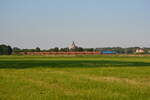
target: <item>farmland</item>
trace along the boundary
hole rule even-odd
[[[108,56],[97,55],[93,56],[0,56],[0,100],[150,100],[150,57],[146,56],[116,56]]]

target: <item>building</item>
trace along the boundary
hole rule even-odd
[[[108,50],[104,50],[100,52],[103,54],[116,54],[116,51]]]
[[[73,42],[69,47],[70,50],[73,49],[79,48],[75,45],[74,40]]]
[[[144,49],[143,49],[139,48],[141,49],[136,49],[136,51],[134,52],[139,53],[145,53]]]

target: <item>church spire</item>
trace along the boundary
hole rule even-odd
[[[75,44],[74,40],[72,43],[73,44],[69,46],[69,49],[76,49],[77,47]]]

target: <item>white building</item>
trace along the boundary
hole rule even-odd
[[[138,49],[137,48],[136,53],[144,53],[145,52],[144,49]]]

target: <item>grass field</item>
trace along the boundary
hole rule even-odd
[[[150,100],[150,57],[138,57],[116,56],[59,56],[0,56],[0,100]]]

